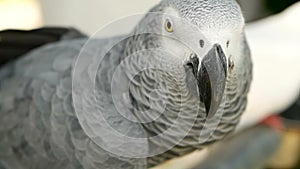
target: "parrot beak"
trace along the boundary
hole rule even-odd
[[[204,103],[207,115],[208,119],[209,118],[213,117],[216,113],[221,103],[223,96],[225,88],[227,75],[227,61],[224,53],[220,45],[216,43],[213,47],[203,59],[201,62],[201,66],[196,78],[197,78],[199,91],[200,95],[200,100]]]

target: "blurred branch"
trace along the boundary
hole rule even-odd
[[[266,166],[266,165],[279,146],[281,141],[281,134],[277,131],[270,127],[264,125],[260,125],[245,130],[221,143],[208,157],[205,161],[199,164],[192,169],[257,169]]]

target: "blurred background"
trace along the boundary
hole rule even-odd
[[[0,0],[0,30],[11,28],[28,29],[35,28],[46,25],[49,26],[70,26],[75,27],[86,33],[91,34],[98,30],[98,29],[112,21],[120,18],[126,16],[138,13],[143,13],[159,2],[161,0],[149,0],[145,1],[137,0],[111,0],[107,1],[101,0],[84,0],[86,1],[78,0]],[[247,21],[253,21],[282,11],[289,6],[298,1],[299,0],[238,0],[241,5]],[[127,30],[129,28],[122,28]]]
[[[253,82],[249,97],[249,104],[239,127],[241,129],[256,123],[265,117],[273,113],[279,113],[284,111],[293,104],[300,95],[300,55],[299,51],[300,43],[300,4],[299,0],[238,0],[241,6],[248,24],[247,23],[246,32],[252,53],[254,65],[254,73]],[[11,29],[32,29],[44,26],[60,26],[73,27],[89,35],[91,35],[106,25],[113,21],[129,15],[144,13],[148,11],[153,5],[157,4],[160,0],[91,0],[0,0],[0,30]],[[287,147],[282,148],[269,166],[274,169],[287,169],[300,164],[299,159],[300,145],[299,128],[287,132],[284,137]],[[185,168],[183,164],[191,164],[194,159],[200,158],[201,154],[197,153],[189,157],[184,158],[183,161],[167,164],[168,168]],[[130,31],[134,26],[134,24],[127,24],[122,27],[118,27],[111,32],[108,32],[107,35],[126,33]],[[290,117],[299,119],[300,113],[297,108]],[[300,98],[297,104],[300,105]]]

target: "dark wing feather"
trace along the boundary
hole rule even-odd
[[[46,44],[51,43],[58,41],[62,39],[72,39],[86,37],[82,33],[72,28],[60,28],[51,27],[47,28],[43,28],[32,30],[27,31],[23,30],[8,30],[0,31],[0,66],[19,57],[38,47],[42,46]]]

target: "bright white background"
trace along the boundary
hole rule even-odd
[[[73,26],[87,33],[91,34],[112,21],[130,15],[147,12],[151,7],[159,2],[159,0],[40,0],[41,5],[44,17],[44,23],[47,25],[58,25]],[[124,33],[130,31],[134,25],[129,24],[119,28],[116,31]]]

